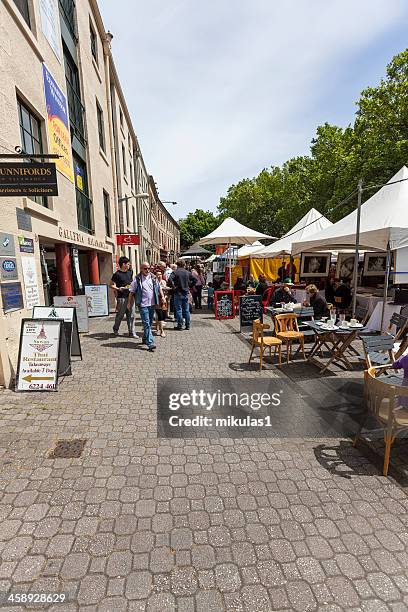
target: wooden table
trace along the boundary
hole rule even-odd
[[[352,365],[345,354],[347,350],[351,348],[352,343],[364,328],[350,328],[346,329],[338,328],[334,330],[321,329],[320,325],[313,321],[308,321],[304,323],[309,326],[315,333],[315,342],[308,356],[308,361],[317,365],[322,373],[333,363],[338,362],[343,364],[348,370],[352,370]],[[331,356],[326,364],[315,358],[316,353],[324,347],[331,352]]]

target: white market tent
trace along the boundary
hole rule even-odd
[[[253,230],[236,221],[234,218],[229,217],[221,223],[219,227],[209,234],[198,241],[198,245],[213,244],[228,244],[229,248],[232,245],[249,245],[260,239],[273,239],[273,237]],[[230,289],[232,286],[232,274],[229,275]]]
[[[292,245],[294,242],[301,241],[312,235],[316,237],[319,233],[333,225],[327,218],[322,215],[313,207],[291,230],[280,239],[268,246],[250,255],[256,258],[262,258],[277,257],[281,255],[290,255],[292,251]]]
[[[251,245],[244,245],[238,249],[237,255],[239,259],[241,257],[246,258],[264,249],[265,247],[261,242],[257,240]]]
[[[229,217],[222,222],[219,227],[209,234],[198,241],[198,245],[213,244],[222,244],[249,245],[260,239],[273,239],[273,237],[256,231],[241,224],[234,219]]]
[[[360,244],[360,249],[368,251],[387,251],[387,247],[392,250],[408,246],[408,179],[408,168],[404,165],[381,189],[361,205]],[[303,252],[351,249],[355,248],[356,236],[357,210],[354,211],[342,219],[313,236],[307,237],[293,242],[292,249],[293,255]]]

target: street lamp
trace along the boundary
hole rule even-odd
[[[160,202],[164,203],[168,203],[173,205],[177,205],[179,203],[175,201],[163,201],[163,200]]]
[[[145,193],[139,193],[141,194],[132,195],[123,197],[118,199],[118,203],[120,203],[126,201],[127,201],[132,198],[139,199],[145,199],[149,198],[149,194]]]

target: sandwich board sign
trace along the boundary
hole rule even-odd
[[[22,319],[21,324],[21,330],[17,370],[16,383],[16,391],[57,391],[58,379],[60,372],[62,348],[66,345],[63,336],[63,321],[59,319]]]
[[[245,327],[252,327],[254,320],[259,319],[262,323],[263,319],[263,311],[262,296],[254,294],[249,294],[243,295],[239,298],[240,305],[239,309],[240,319],[240,330]]]
[[[87,333],[89,330],[88,303],[88,297],[84,295],[79,295],[75,296],[54,296],[54,305],[58,307],[75,307],[76,311],[78,327],[78,331],[81,333],[83,332]]]
[[[82,359],[82,355],[75,307],[38,306],[33,308],[33,318],[45,318],[49,319],[56,318],[63,319],[68,351],[68,355],[72,357],[76,356]]]
[[[84,289],[85,295],[89,298],[88,305],[88,311],[89,317],[108,316],[109,312],[108,285],[104,284],[92,285],[84,285]]]

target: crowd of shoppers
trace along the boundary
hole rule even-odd
[[[129,337],[137,337],[134,330],[135,308],[138,309],[143,328],[142,343],[146,345],[150,353],[156,349],[154,335],[165,337],[165,321],[175,319],[176,324],[175,331],[190,330],[191,319],[190,314],[194,304],[196,309],[202,309],[202,291],[206,281],[203,267],[199,264],[191,270],[186,268],[186,262],[181,259],[175,264],[171,264],[161,261],[156,266],[152,266],[147,262],[143,262],[140,267],[140,272],[133,278],[129,259],[123,256],[118,259],[118,270],[114,273],[110,282],[110,286],[115,293],[116,301],[116,314],[113,329],[114,336],[118,336],[121,322],[126,318]],[[213,296],[214,291],[211,287],[209,293]]]

